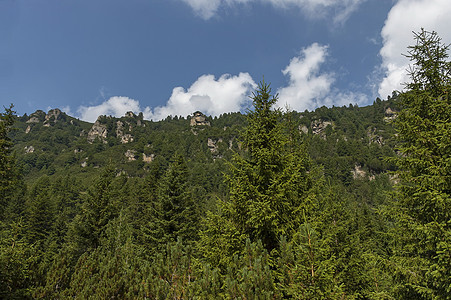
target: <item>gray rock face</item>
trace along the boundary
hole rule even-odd
[[[33,153],[35,150],[36,149],[32,146],[26,146],[25,148],[24,146],[25,153]]]
[[[385,114],[384,121],[389,122],[395,120],[397,116],[397,112],[393,110],[389,107],[385,110]]]
[[[52,109],[46,114],[44,122],[44,126],[50,126],[51,122],[55,123],[62,118],[62,113],[60,109]]]
[[[311,123],[311,126],[313,134],[319,135],[323,138],[327,137],[326,136],[325,129],[326,131],[327,126],[331,126],[334,127],[334,125],[333,123],[329,121],[320,120],[316,120]]]
[[[142,153],[143,158],[142,156],[143,161],[147,163],[151,163],[154,159],[155,158],[155,154],[151,154],[147,156],[145,153]]]
[[[27,123],[40,123],[40,122],[45,120],[46,113],[45,112],[41,110],[37,110],[35,113],[31,114],[29,118],[26,122]]]
[[[107,143],[106,139],[107,137],[108,132],[106,127],[107,126],[100,123],[99,119],[97,119],[88,133],[88,134],[87,138],[88,142],[92,144],[95,140],[97,138],[98,138],[104,142],[102,143]]]
[[[132,135],[128,133],[124,133],[124,123],[121,121],[117,121],[116,136],[120,139],[122,144],[127,144],[125,143],[133,142],[134,139]],[[129,131],[133,130],[132,129],[130,125],[129,126]]]
[[[199,111],[196,111],[193,116],[190,120],[190,125],[193,126],[210,126],[210,122],[206,120],[206,118],[204,114]]]
[[[136,159],[136,150],[127,150],[125,153],[125,155],[128,159],[130,161],[135,161]]]
[[[223,141],[222,138],[217,139],[219,140],[214,140],[210,138],[208,138],[207,143],[207,145],[209,149],[212,153],[216,153],[218,150],[218,143],[221,143]]]

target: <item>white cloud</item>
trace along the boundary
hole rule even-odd
[[[209,19],[214,16],[218,9],[221,3],[221,0],[181,0],[183,1],[189,5],[190,5],[193,10],[204,19]]]
[[[344,92],[332,87],[335,80],[334,73],[320,73],[320,66],[325,63],[328,55],[328,47],[315,43],[310,46],[301,50],[300,56],[292,58],[288,66],[281,72],[290,78],[288,86],[278,89],[279,99],[278,107],[283,107],[287,106],[291,109],[298,111],[313,110],[319,107],[324,106],[330,107],[334,105],[337,106],[349,105],[350,103],[359,105],[367,103],[367,96],[362,93],[355,93],[350,91]]]
[[[141,109],[139,101],[126,97],[119,96],[115,96],[110,98],[106,101],[96,106],[81,106],[78,110],[78,114],[80,119],[90,122],[94,122],[100,115],[110,115],[115,117],[119,117],[124,116],[126,112],[131,111],[135,113],[140,113]]]
[[[208,115],[216,116],[223,113],[240,111],[250,104],[249,96],[256,85],[251,76],[247,73],[241,73],[237,76],[233,76],[226,74],[217,79],[212,75],[204,75],[200,77],[186,90],[180,86],[173,89],[172,94],[166,105],[157,107],[153,109],[148,107],[142,108],[139,101],[126,97],[112,97],[100,104],[95,106],[81,106],[78,110],[78,114],[80,119],[90,122],[94,122],[100,115],[111,115],[117,117],[124,116],[126,112],[131,111],[137,114],[142,111],[146,119],[159,120],[163,119],[170,115],[175,116],[186,116],[196,111],[201,111]]]
[[[191,6],[194,11],[204,19],[209,19],[217,13],[220,7],[230,7],[239,4],[252,3],[250,2],[271,3],[274,7],[286,9],[293,7],[296,7],[302,10],[308,17],[323,17],[332,14],[333,18],[336,23],[344,23],[350,15],[357,9],[358,5],[367,0],[181,0]]]
[[[409,64],[409,60],[401,54],[407,54],[407,47],[414,44],[412,31],[418,32],[423,28],[429,31],[436,31],[442,39],[445,44],[451,42],[451,26],[449,26],[449,17],[451,14],[451,1],[447,0],[399,0],[392,8],[388,15],[381,33],[383,40],[383,46],[380,52],[382,59],[382,69],[384,73],[384,77],[379,86],[378,93],[381,98],[385,98],[389,95],[391,95],[393,90],[402,90],[403,84],[409,80],[406,70]]]
[[[237,76],[233,76],[226,74],[221,76],[217,81],[213,75],[204,75],[200,77],[186,90],[181,87],[174,88],[170,98],[165,106],[156,107],[153,111],[149,111],[145,112],[145,116],[150,119],[159,120],[171,115],[180,115],[185,116],[199,110],[206,114],[215,116],[227,112],[234,112],[239,111],[248,105],[250,101],[249,96],[252,90],[256,85],[251,76],[247,73],[241,73]]]

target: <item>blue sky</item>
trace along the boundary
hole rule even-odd
[[[451,40],[451,27],[448,20],[451,12],[451,0],[159,0],[0,0],[0,102],[5,106],[13,103],[18,114],[31,113],[39,109],[61,108],[72,115],[92,122],[101,114],[120,116],[127,111],[143,112],[147,119],[160,119],[170,115],[187,115],[197,110],[213,115],[246,109],[250,104],[249,95],[263,77],[280,96],[279,104],[299,111],[315,109],[320,106],[340,106],[355,103],[361,106],[370,104],[378,97],[385,99],[393,89],[402,89],[400,83],[406,81],[405,71],[408,61],[401,55],[413,41],[411,31],[423,28],[437,31],[448,44]]]

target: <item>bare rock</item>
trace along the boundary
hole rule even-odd
[[[150,154],[148,157],[145,153],[141,154],[143,155],[143,161],[147,163],[151,163],[154,159],[155,158],[155,154]]]
[[[361,166],[357,165],[355,165],[354,169],[351,171],[354,179],[365,178],[367,174],[362,168]]]
[[[311,126],[313,134],[318,135],[319,135],[323,138],[327,137],[325,131],[328,126],[332,126],[333,129],[334,125],[333,123],[329,121],[320,120],[316,120],[312,122]]]
[[[390,108],[389,106],[385,111],[385,114],[384,121],[389,122],[394,120],[395,119],[396,119],[398,113]]]
[[[124,123],[121,121],[117,121],[116,135],[119,139],[120,138],[122,144],[127,144],[125,143],[133,142],[134,139],[132,135],[128,133],[124,133]],[[133,130],[132,129],[131,125],[129,125],[129,131]]]
[[[222,138],[220,138],[216,140],[214,140],[210,138],[208,138],[207,143],[207,145],[209,149],[212,153],[216,153],[218,150],[218,143],[221,143],[223,141]]]
[[[210,126],[210,122],[206,120],[206,116],[201,112],[200,111],[196,111],[193,115],[190,120],[190,126]]]
[[[40,123],[40,122],[45,120],[46,113],[45,112],[41,110],[37,110],[37,111],[31,114],[29,118],[26,122],[27,123]]]
[[[98,138],[104,142],[102,143],[107,143],[106,139],[107,137],[108,132],[106,126],[106,125],[100,123],[99,118],[100,120],[100,116],[93,125],[88,134],[87,138],[88,142],[92,144],[95,140],[97,138]]]
[[[135,161],[136,159],[136,150],[127,150],[125,153],[125,155],[128,159],[130,161]]]
[[[32,146],[26,146],[24,147],[25,153],[30,154],[28,153],[33,153],[35,150],[36,149]]]

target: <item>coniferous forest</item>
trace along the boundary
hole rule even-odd
[[[376,99],[371,106],[322,107],[312,111],[298,112],[277,108],[278,95],[272,94],[270,84],[262,81],[252,95],[253,106],[245,113],[229,113],[216,117],[205,116],[200,111],[185,117],[178,116],[155,122],[129,112],[122,118],[102,116],[93,124],[76,119],[57,109],[20,116],[14,115],[13,106],[5,108],[0,120],[0,299],[451,299],[451,89],[451,63],[448,59],[448,48],[436,33],[423,30],[414,34],[414,45],[408,48],[407,57],[411,60],[410,81],[403,92],[395,92],[386,100]]]

